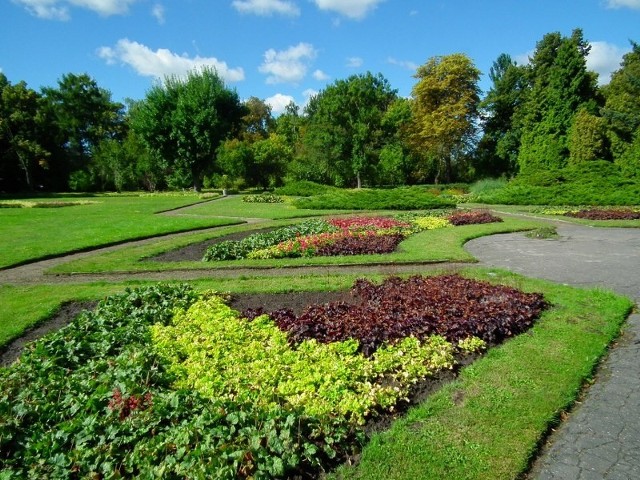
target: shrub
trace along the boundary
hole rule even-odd
[[[500,222],[504,221],[499,217],[495,216],[486,211],[460,211],[454,213],[448,217],[448,221],[455,226]]]
[[[275,189],[274,193],[278,195],[307,197],[316,195],[320,195],[334,191],[340,190],[335,187],[324,185],[309,181],[301,180],[299,181],[290,182],[283,186]]]
[[[455,202],[449,198],[435,195],[420,187],[403,187],[388,190],[376,189],[346,190],[305,198],[298,199],[293,203],[297,208],[306,209],[340,209],[363,210],[417,210],[437,208],[448,208],[455,207]]]

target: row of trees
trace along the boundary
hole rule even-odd
[[[119,105],[87,75],[64,75],[56,87],[33,91],[23,81],[13,85],[0,73],[0,191],[29,190],[102,190],[155,189],[215,186],[226,188],[236,185],[269,187],[280,184],[285,179],[305,179],[338,186],[391,185],[471,180],[480,177],[534,173],[598,159],[614,162],[632,176],[640,171],[640,46],[635,43],[606,87],[598,88],[596,75],[586,70],[589,46],[578,29],[567,38],[556,32],[544,35],[528,65],[518,65],[506,53],[498,57],[488,74],[493,85],[482,100],[478,85],[481,73],[464,53],[434,57],[418,68],[411,98],[401,98],[382,75],[362,74],[335,81],[310,100],[302,112],[294,103],[275,119],[267,103],[253,96],[244,102],[210,69],[191,72],[186,78],[170,77],[152,87],[144,99]]]

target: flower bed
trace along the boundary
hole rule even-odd
[[[378,286],[361,280],[353,288],[354,295],[364,297],[361,310],[330,306],[351,312],[323,324],[325,336],[302,335],[309,325],[304,316],[275,321],[263,314],[248,320],[225,304],[225,297],[212,293],[198,294],[185,285],[143,287],[105,300],[92,312],[85,312],[67,327],[40,340],[25,351],[17,363],[0,371],[0,452],[3,477],[20,478],[278,478],[314,472],[352,452],[364,440],[363,425],[367,419],[402,402],[417,381],[454,365],[456,355],[481,349],[485,343],[474,332],[499,339],[527,328],[545,304],[539,296],[452,276],[432,280],[416,277],[405,281],[390,279]],[[395,322],[388,322],[391,312],[405,310],[400,293],[412,299],[415,311],[431,311],[431,296],[443,295],[433,305],[441,305],[429,320],[402,313]],[[371,305],[381,301],[388,312],[386,320],[367,317],[380,315]],[[444,306],[443,284],[453,307]],[[439,326],[454,322],[442,331],[452,339],[437,333]],[[423,321],[435,322],[436,327],[420,326]],[[325,307],[315,305],[306,311],[320,311]]]
[[[577,211],[568,212],[564,215],[571,217],[592,220],[636,220],[640,219],[640,210],[633,209],[629,208],[630,209],[584,209]]]
[[[257,233],[239,241],[226,241],[210,246],[204,257],[203,261],[238,259],[242,258],[259,259],[291,258],[296,257],[327,256],[392,253],[401,241],[408,236],[421,231],[452,226],[503,221],[487,212],[472,212],[426,214],[403,213],[395,217],[367,216],[332,218],[325,220],[309,220],[296,225],[279,229],[265,234]]]

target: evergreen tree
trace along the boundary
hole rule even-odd
[[[522,106],[522,133],[518,159],[520,172],[529,173],[544,169],[564,168],[569,157],[568,142],[568,135],[575,114],[581,106],[593,113],[597,110],[598,95],[595,74],[588,72],[586,68],[586,60],[590,47],[583,37],[582,31],[576,28],[570,37],[562,37],[558,32],[548,34],[538,43],[529,72],[532,87],[526,101]]]

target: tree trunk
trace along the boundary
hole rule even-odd
[[[360,172],[358,172],[356,173],[357,181],[357,189],[361,189],[361,181]]]

